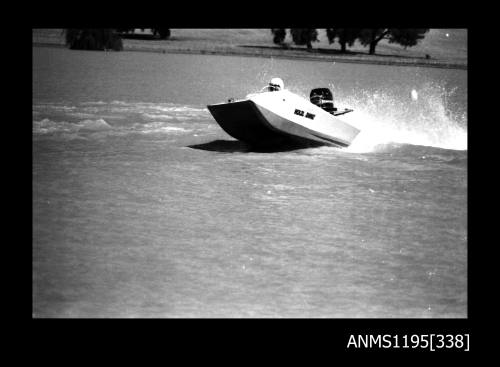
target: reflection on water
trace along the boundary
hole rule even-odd
[[[319,63],[277,60],[271,63],[252,58],[121,53],[72,52],[60,49],[33,49],[33,314],[38,317],[456,317],[467,316],[467,150],[466,135],[466,84],[465,71]],[[334,79],[337,101],[355,108],[353,122],[367,126],[358,144],[346,150],[329,147],[306,148],[273,152],[256,152],[227,136],[211,117],[205,106],[232,96],[243,96],[269,80],[260,80],[267,66],[270,74],[281,76],[289,86],[307,94],[310,86],[322,86]],[[420,105],[406,106],[406,96],[391,90],[418,89]],[[437,83],[455,91],[448,104],[437,107],[442,101]],[[370,130],[366,117],[377,127]]]

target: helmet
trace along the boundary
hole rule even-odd
[[[284,83],[282,79],[280,78],[272,78],[269,84],[269,89],[272,91],[284,90]]]

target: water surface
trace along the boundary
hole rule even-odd
[[[39,317],[467,317],[467,71],[434,69],[216,56],[119,52],[89,52],[33,47],[33,315]],[[325,147],[267,153],[253,152],[223,132],[210,115],[205,105],[257,91],[275,75],[281,77],[289,90],[307,97],[311,88],[326,86],[334,91],[336,104],[356,110],[344,119],[363,130],[347,150]],[[410,99],[412,89],[418,91],[418,100]]]

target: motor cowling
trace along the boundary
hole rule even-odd
[[[329,88],[317,88],[310,91],[310,101],[314,104],[328,112],[332,114],[338,109],[334,107],[333,99],[333,95]]]

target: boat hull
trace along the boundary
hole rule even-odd
[[[258,147],[276,147],[282,145],[301,145],[308,146],[329,145],[339,147],[347,147],[359,132],[357,129],[341,121],[320,108],[297,96],[275,92],[255,95],[245,100],[206,106],[223,130],[231,136],[250,145]]]

